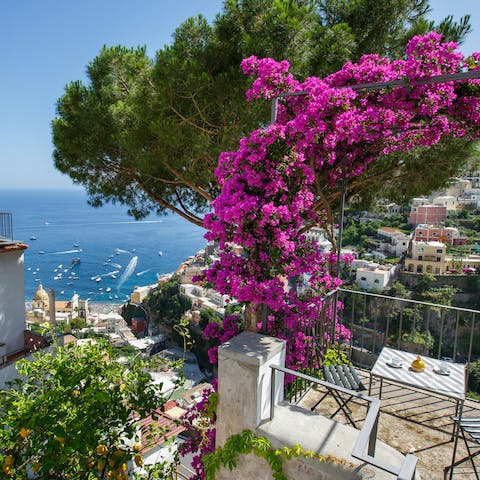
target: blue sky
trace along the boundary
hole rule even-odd
[[[85,67],[98,53],[103,45],[123,45],[129,47],[145,45],[150,56],[170,41],[174,29],[187,17],[201,13],[210,21],[222,9],[223,0],[84,0],[75,2],[71,0],[17,0],[2,3],[0,38],[1,69],[0,85],[0,188],[70,188],[74,185],[68,177],[57,172],[53,166],[50,122],[55,114],[55,102],[62,95],[64,86],[72,80],[85,79]],[[477,0],[458,0],[454,3],[446,0],[430,0],[433,10],[431,17],[436,20],[452,13],[456,19],[467,13],[472,14],[473,31],[461,49],[465,54],[480,50],[480,11]]]

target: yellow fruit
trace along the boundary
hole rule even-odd
[[[75,398],[79,396],[80,395],[80,391],[76,389],[74,390],[73,390],[71,394],[73,398],[74,397]]]
[[[133,450],[136,452],[139,452],[141,448],[141,445],[138,443],[137,443],[133,446]]]
[[[88,468],[93,468],[95,464],[95,459],[93,457],[89,457],[87,460],[87,464]]]
[[[104,444],[103,446],[102,444],[97,446],[96,451],[98,455],[106,456],[108,453],[108,449]]]
[[[24,440],[30,433],[30,429],[24,428],[26,427],[21,427],[20,431],[20,435]]]
[[[39,461],[37,459],[32,465],[31,469],[33,473],[37,473],[40,469],[41,465]]]
[[[9,475],[11,471],[11,467],[7,465],[6,464],[3,468],[3,472],[7,475]]]
[[[120,390],[120,392],[122,392],[126,389],[126,385],[122,383],[119,388]]]
[[[134,461],[137,466],[141,466],[143,463],[142,456],[140,454],[136,454],[134,457]]]
[[[123,463],[120,468],[121,471],[124,472],[127,470],[127,466],[126,463]]]
[[[14,457],[11,455],[7,455],[5,458],[5,465],[8,466],[13,466],[14,462]]]

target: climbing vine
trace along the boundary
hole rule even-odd
[[[299,458],[300,457],[316,459],[320,462],[331,462],[336,463],[345,467],[353,467],[347,461],[330,455],[324,456],[305,449],[296,444],[293,448],[285,447],[278,449],[274,449],[265,437],[258,437],[250,430],[245,430],[240,434],[235,434],[228,438],[223,447],[218,447],[215,451],[204,456],[202,460],[204,466],[205,480],[214,480],[216,472],[222,467],[226,467],[232,470],[237,467],[238,460],[239,456],[253,453],[258,457],[264,458],[268,463],[272,470],[272,475],[275,480],[288,480],[283,471],[283,459]]]
[[[278,62],[272,59],[247,58],[241,63],[244,73],[254,78],[246,99],[269,99],[287,94],[279,104],[277,121],[263,129],[255,130],[241,140],[237,150],[222,153],[215,173],[222,191],[212,203],[213,212],[205,217],[206,238],[219,244],[221,251],[219,258],[206,271],[202,279],[213,285],[216,290],[256,309],[260,307],[268,312],[264,324],[268,333],[287,340],[286,366],[298,370],[306,367],[316,339],[306,333],[320,317],[326,322],[335,321],[333,310],[326,307],[322,297],[342,284],[337,275],[339,256],[334,239],[335,223],[331,200],[333,192],[345,181],[354,186],[364,172],[383,156],[432,146],[448,138],[465,137],[478,140],[480,133],[480,81],[433,83],[418,83],[433,76],[480,69],[480,53],[464,58],[453,42],[442,43],[440,34],[433,32],[415,37],[408,44],[404,58],[393,61],[376,55],[364,55],[357,64],[349,62],[339,71],[323,79],[311,77],[302,82],[292,77],[287,61]],[[313,226],[320,226],[327,232],[333,247],[331,252],[323,252],[305,233]],[[236,332],[235,320],[227,319],[222,326],[206,327],[207,334],[223,342]],[[405,81],[408,86],[362,91],[353,88],[357,84],[398,80]],[[339,325],[326,329],[326,343],[349,341],[351,332]],[[352,256],[345,255],[339,260],[350,261]]]

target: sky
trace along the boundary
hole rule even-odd
[[[103,46],[122,45],[128,47],[146,45],[149,56],[153,57],[156,51],[171,42],[174,30],[184,19],[202,13],[210,22],[222,8],[223,0],[41,0],[2,1],[0,42],[0,189],[19,188],[65,189],[74,187],[70,178],[55,170],[52,157],[51,122],[55,115],[56,100],[62,96],[65,85],[74,80],[86,80],[85,73],[87,64],[96,57]],[[473,30],[460,50],[466,54],[480,50],[480,11],[477,0],[430,0],[432,20],[438,20],[450,14],[457,19],[470,12]]]

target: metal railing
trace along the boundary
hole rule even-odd
[[[0,212],[0,240],[6,240],[13,241],[13,229],[12,214],[10,213]]]
[[[480,316],[479,310],[451,306],[373,293],[355,291],[340,288],[337,296],[344,306],[339,321],[352,331],[351,348],[356,347],[378,354],[385,345],[414,353],[425,354],[439,359],[446,358],[463,363],[469,363],[480,358],[480,333],[477,321]]]
[[[273,420],[276,394],[275,389],[276,384],[275,379],[277,371],[300,378],[309,383],[323,386],[362,400],[369,404],[367,414],[352,451],[351,456],[361,461],[378,468],[386,472],[396,476],[398,480],[412,480],[415,476],[417,457],[410,454],[405,455],[405,459],[400,467],[394,466],[376,458],[375,455],[377,432],[381,401],[373,397],[362,394],[318,379],[289,369],[278,366],[271,366],[270,416],[270,420]]]

